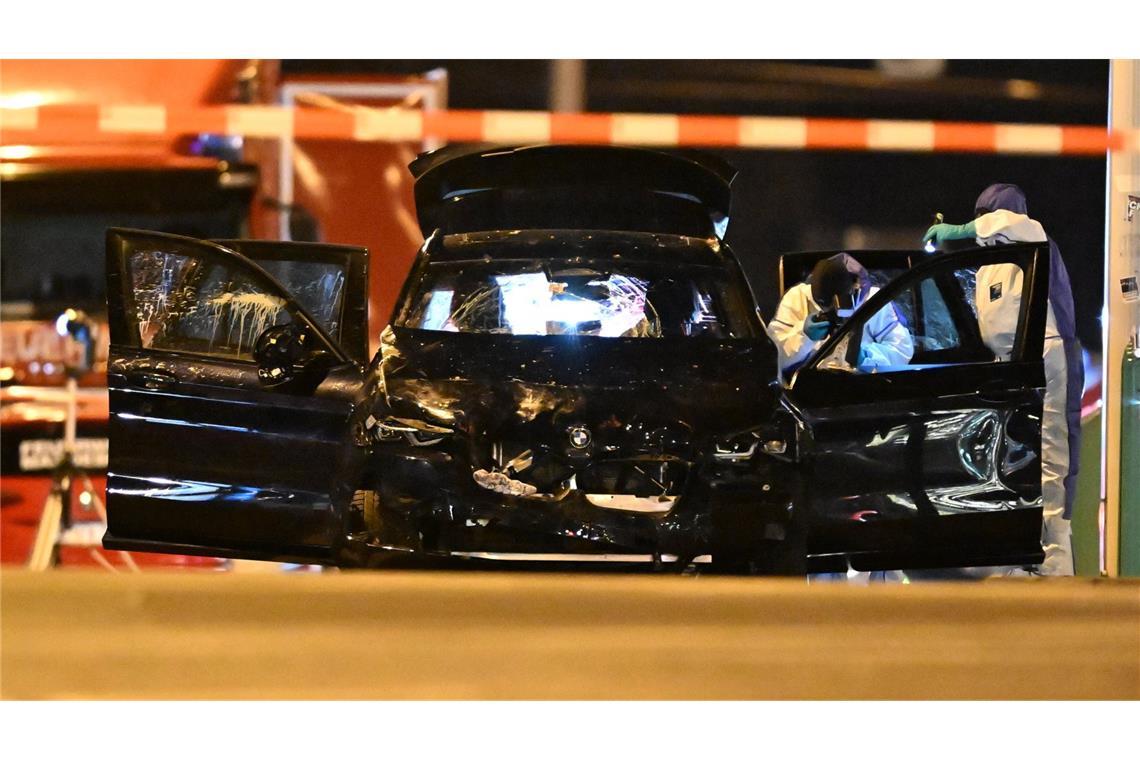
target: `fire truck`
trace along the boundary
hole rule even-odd
[[[69,309],[90,319],[94,352],[92,364],[79,376],[74,401],[76,435],[70,459],[86,477],[68,490],[70,504],[62,505],[62,530],[56,530],[50,564],[137,568],[150,564],[217,569],[230,566],[222,560],[171,555],[134,555],[101,549],[108,415],[105,381],[107,350],[104,238],[108,227],[142,228],[206,239],[250,238],[316,240],[364,245],[373,251],[370,290],[371,335],[376,342],[401,278],[423,239],[414,221],[411,180],[404,167],[426,144],[255,140],[224,134],[164,134],[109,137],[94,144],[79,142],[49,123],[33,140],[0,133],[0,432],[0,564],[27,565],[45,534],[45,506],[51,504],[63,451],[68,405],[66,378],[80,362],[82,347],[64,330],[60,315]],[[160,105],[179,107],[266,103],[335,108],[402,106],[446,108],[446,74],[440,71],[407,78],[283,75],[277,61],[21,61],[3,61],[0,102],[4,107],[39,106]]]

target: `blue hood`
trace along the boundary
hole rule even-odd
[[[998,210],[1006,210],[1020,214],[1027,215],[1027,203],[1025,194],[1017,185],[1006,183],[995,183],[986,188],[979,196],[975,205],[975,216]]]
[[[846,252],[842,252],[817,262],[806,281],[811,287],[812,299],[821,306],[830,301],[824,293],[836,291],[838,282],[845,280],[848,288],[852,278],[858,279],[859,289],[864,291],[864,299],[870,284],[870,274],[860,263]]]

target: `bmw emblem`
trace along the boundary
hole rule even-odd
[[[583,449],[590,445],[592,439],[592,435],[588,428],[582,425],[576,425],[568,428],[568,434],[571,445],[577,449]]]

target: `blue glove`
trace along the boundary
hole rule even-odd
[[[812,314],[804,321],[803,331],[808,338],[813,341],[818,341],[823,339],[827,334],[830,326],[826,320],[817,320],[816,315]]]
[[[965,224],[956,225],[941,223],[933,225],[927,230],[923,237],[923,244],[933,241],[936,246],[944,242],[952,240],[972,239],[976,237],[976,226],[974,220]]]
[[[859,355],[857,361],[857,367],[861,368],[865,367],[863,366],[870,361],[870,354],[866,348],[860,345]]]

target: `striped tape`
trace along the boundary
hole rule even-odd
[[[174,109],[158,105],[93,106],[69,104],[0,110],[0,140],[8,144],[33,141],[89,142],[110,136],[221,133],[257,138],[326,139],[364,141],[482,141],[506,144],[555,142],[583,144],[909,152],[962,152],[1043,155],[1102,155],[1107,151],[1137,150],[1140,145],[1140,130],[1110,132],[1102,127],[1078,126],[886,120],[676,115],[672,114],[596,113],[563,114],[534,111],[507,111],[384,109],[357,107],[342,110],[266,105],[240,105]]]

